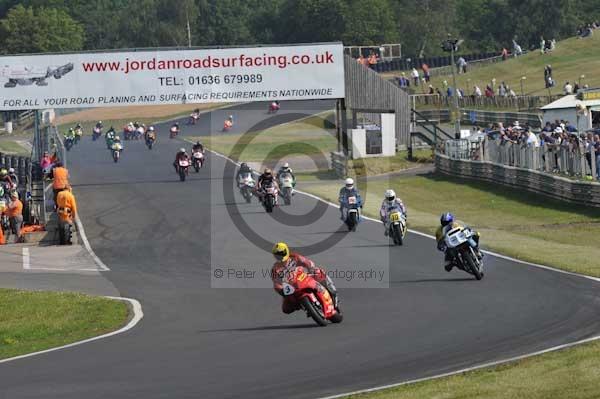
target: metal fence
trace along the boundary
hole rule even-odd
[[[331,161],[332,168],[334,172],[338,177],[343,178],[347,177],[347,157],[343,153],[339,152],[331,152]]]
[[[522,125],[526,124],[532,127],[541,127],[542,121],[539,114],[535,113],[506,112],[494,111],[486,111],[467,109],[461,109],[461,122],[479,125],[488,125],[494,123],[499,123],[508,124],[517,121]],[[442,123],[451,122],[451,114],[449,109],[436,109],[432,110],[419,110],[419,114],[430,120]]]
[[[514,167],[556,175],[560,175],[571,178],[586,180],[598,180],[598,162],[600,162],[600,153],[596,153],[593,146],[587,146],[583,143],[568,143],[568,145],[558,145],[543,143],[539,146],[528,145],[523,143],[514,143],[498,139],[494,140],[485,137],[482,141],[464,140],[446,140],[443,154],[452,159],[479,161],[486,161],[493,164]]]

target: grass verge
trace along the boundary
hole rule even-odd
[[[569,349],[545,354],[503,365],[434,380],[426,381],[372,393],[350,396],[350,398],[361,399],[417,399],[425,398],[448,399],[453,398],[518,399],[522,398],[533,399],[590,399],[598,397],[598,377],[600,373],[600,342],[596,341]]]
[[[400,171],[416,167],[420,164],[433,163],[433,155],[431,149],[422,149],[413,151],[413,160],[409,160],[408,155],[408,151],[398,151],[396,155],[392,157],[377,157],[352,160],[348,161],[349,175],[355,177],[359,177],[372,176],[387,173]]]
[[[556,86],[551,89],[551,94],[561,94],[566,80],[572,84],[581,82],[581,86],[588,84],[591,88],[600,86],[600,53],[598,49],[600,42],[600,34],[584,39],[572,38],[558,42],[555,50],[551,53],[541,54],[539,49],[520,57],[483,67],[474,69],[465,74],[457,75],[457,86],[464,89],[466,93],[472,94],[474,85],[478,85],[483,92],[486,85],[491,83],[492,79],[496,79],[496,86],[504,81],[508,85],[520,96],[521,90],[521,79],[524,75],[527,79],[523,81],[523,90],[525,95],[545,95],[549,93],[545,86],[543,70],[545,65],[550,64],[553,69],[553,78],[556,82]],[[452,86],[452,76],[441,76],[432,78],[431,83],[434,87],[446,90],[443,83],[444,79]],[[582,75],[586,76],[580,79]]]
[[[315,116],[295,122],[277,126],[264,130],[239,134],[213,135],[206,137],[191,137],[191,141],[200,140],[210,149],[225,155],[237,161],[256,162],[274,161],[286,156],[324,154],[329,158],[329,152],[337,149],[336,137],[325,121],[326,116]]]
[[[30,151],[25,148],[21,145],[15,141],[9,140],[0,140],[0,152],[2,153],[14,155],[25,156],[30,155]]]
[[[107,333],[115,330],[124,325],[128,317],[128,309],[126,304],[120,301],[74,293],[39,292],[4,289],[0,289],[0,359],[7,358],[60,346]]]

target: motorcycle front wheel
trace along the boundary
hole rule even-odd
[[[474,275],[477,280],[481,280],[483,277],[483,273],[480,269],[478,265],[478,262],[474,259],[475,255],[472,250],[471,248],[469,251],[464,254],[463,259],[467,262],[470,272]]]
[[[318,310],[311,301],[309,297],[303,297],[301,301],[303,309],[306,311],[307,315],[313,319],[319,326],[327,326],[327,321],[324,316],[324,315],[320,309]]]

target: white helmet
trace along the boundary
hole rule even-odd
[[[282,165],[282,168],[287,169],[289,168],[289,164],[290,163],[286,162]]]
[[[354,180],[351,178],[346,178],[345,183],[346,188],[350,188],[349,189],[353,188],[354,184]]]
[[[12,174],[15,173],[15,169],[11,167],[10,169],[9,167],[8,173]]]
[[[148,130],[150,131],[154,131],[154,127],[152,126],[150,126]]]
[[[388,202],[390,202],[394,201],[396,197],[396,194],[393,189],[389,189],[385,191],[385,197]]]
[[[185,153],[186,152],[185,148],[180,148],[179,152],[181,153]]]

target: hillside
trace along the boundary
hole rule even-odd
[[[600,31],[596,29],[594,37],[583,39],[571,38],[557,43],[556,48],[552,53],[542,54],[537,50],[520,57],[478,68],[465,74],[457,75],[457,86],[464,90],[466,94],[472,94],[475,83],[483,90],[495,77],[497,86],[504,80],[518,95],[521,95],[521,77],[525,76],[523,87],[525,95],[547,95],[549,91],[545,88],[544,79],[544,65],[551,65],[556,86],[551,89],[551,94],[561,94],[566,80],[573,84],[579,81],[581,75],[585,76],[581,81],[581,86],[587,84],[591,87],[600,87]],[[444,91],[444,79],[452,86],[452,76],[432,77],[431,85]]]

